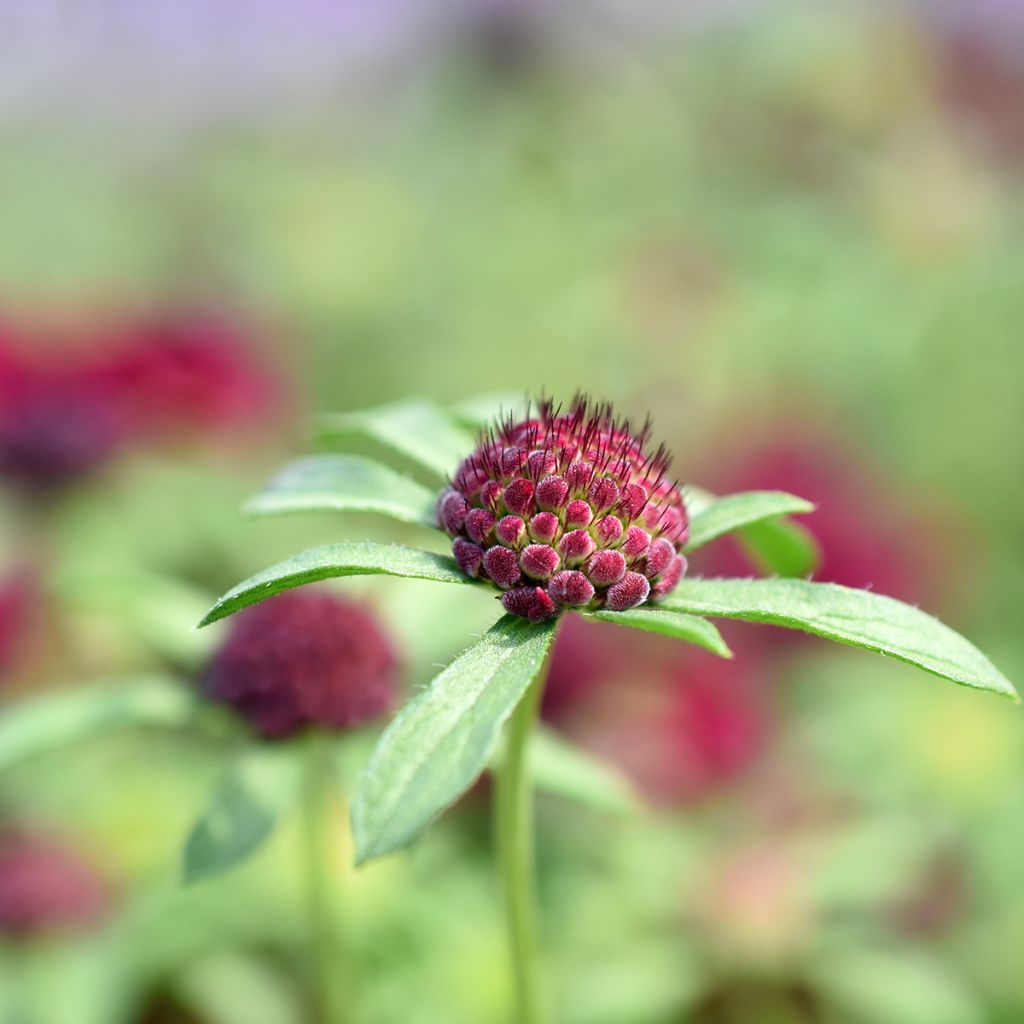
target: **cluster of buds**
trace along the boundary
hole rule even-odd
[[[355,728],[381,716],[392,709],[398,690],[398,661],[393,645],[373,614],[362,605],[324,591],[306,590],[279,594],[242,612],[235,619],[232,630],[208,666],[203,683],[208,697],[232,708],[258,734],[268,739],[284,738],[311,726],[331,731]]]
[[[437,503],[438,524],[453,538],[453,554],[461,570],[470,576],[488,579],[504,592],[501,600],[507,612],[541,622],[567,609],[604,608],[618,612],[663,597],[675,587],[687,568],[680,551],[688,535],[688,520],[680,487],[667,475],[670,461],[664,446],[649,453],[650,424],[633,433],[628,422],[616,420],[609,405],[594,406],[578,395],[567,413],[543,400],[536,416],[518,422],[510,418],[485,433],[477,450],[467,457]]]

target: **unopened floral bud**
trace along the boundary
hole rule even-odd
[[[513,480],[504,490],[504,502],[510,513],[525,517],[531,515],[534,510],[534,484],[526,478],[520,478]]]
[[[483,566],[491,580],[501,589],[510,589],[520,582],[521,576],[518,559],[514,551],[504,546],[493,546],[486,551],[483,558]]]
[[[593,551],[596,545],[587,530],[579,529],[565,534],[559,544],[559,551],[567,564],[573,564],[583,562]]]
[[[606,597],[606,606],[609,610],[622,611],[642,604],[647,598],[650,592],[650,583],[646,577],[636,572],[629,572],[618,582],[608,589]]]
[[[656,599],[664,596],[674,589],[685,573],[687,566],[687,562],[684,556],[676,556],[658,580],[652,587],[652,594]]]
[[[481,505],[494,511],[497,509],[502,499],[504,490],[501,484],[494,480],[489,479],[482,486],[480,492],[480,499]]]
[[[658,576],[666,570],[677,552],[674,547],[667,539],[661,538],[652,543],[647,555],[646,575],[650,578]]]
[[[438,504],[438,523],[450,534],[458,533],[463,527],[469,507],[464,498],[454,490],[448,490],[442,494]]]
[[[524,574],[535,580],[547,580],[559,566],[560,558],[557,552],[551,547],[545,544],[531,544],[525,548],[520,558],[520,565]]]
[[[478,545],[470,542],[461,537],[457,537],[453,543],[453,554],[461,571],[468,576],[475,577],[479,574],[484,554],[484,549]]]
[[[511,447],[504,450],[501,455],[500,460],[501,472],[507,476],[513,476],[519,472],[527,462],[528,454],[524,449],[517,447]]]
[[[488,508],[473,508],[467,514],[465,520],[465,531],[475,543],[480,544],[487,542],[490,537],[496,523],[494,514]]]
[[[584,500],[578,499],[570,502],[566,508],[564,517],[567,530],[590,526],[593,516],[591,506]]]
[[[557,535],[560,525],[558,517],[550,512],[540,512],[531,519],[529,526],[529,532],[532,539],[537,542],[544,543],[551,543]]]
[[[631,525],[626,531],[625,539],[622,544],[622,550],[628,558],[637,558],[647,552],[651,544],[650,535],[641,526]]]
[[[590,484],[593,476],[593,467],[588,463],[582,460],[568,466],[564,472],[564,476],[572,492],[578,493],[586,491]]]
[[[595,588],[588,578],[580,571],[562,571],[553,576],[549,585],[549,592],[557,604],[572,607],[581,607],[590,603],[595,594]]]
[[[626,572],[626,561],[624,556],[620,551],[610,550],[599,550],[590,558],[587,568],[587,576],[595,585],[608,586],[619,582],[624,576]]]
[[[528,460],[529,473],[535,480],[540,480],[549,474],[554,473],[557,468],[557,459],[553,451],[545,450],[539,450],[530,453]]]
[[[390,710],[398,693],[398,663],[392,644],[372,614],[363,606],[321,590],[303,589],[276,595],[245,610],[234,618],[231,632],[208,666],[203,683],[206,693],[214,700],[232,707],[264,738],[283,738],[310,726],[336,730],[358,727]],[[459,537],[455,556],[467,572],[475,559],[467,554],[473,545]]]
[[[553,617],[557,613],[557,609],[551,597],[542,587],[538,586],[519,588],[509,591],[502,595],[502,606],[511,614],[522,616],[537,622]]]
[[[644,487],[636,483],[626,485],[623,489],[620,499],[620,509],[627,518],[633,519],[641,514],[648,499],[648,494]]]
[[[595,524],[594,531],[595,537],[599,544],[610,547],[616,543],[623,535],[622,521],[615,516],[610,515],[602,518]]]
[[[479,448],[465,459],[438,503],[438,522],[453,538],[453,553],[461,570],[472,577],[486,575],[504,594],[501,601],[508,612],[538,621],[571,607],[622,610],[669,593],[686,569],[679,553],[686,541],[688,524],[681,491],[667,476],[669,458],[663,448],[651,454],[647,451],[648,427],[635,434],[605,406],[594,408],[578,398],[567,413],[543,402],[536,417],[501,423],[484,435]]]
[[[552,511],[562,508],[567,504],[569,497],[569,485],[562,476],[550,476],[540,481],[536,489],[536,498],[539,508]]]
[[[500,544],[511,547],[517,546],[525,535],[526,527],[523,519],[515,515],[506,515],[494,527],[495,536]]]
[[[606,477],[594,479],[588,489],[588,499],[596,513],[611,508],[619,497],[619,488],[613,480]]]

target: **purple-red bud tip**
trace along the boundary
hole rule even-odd
[[[650,584],[646,577],[636,572],[629,572],[620,581],[609,588],[606,595],[606,608],[613,611],[623,611],[641,604],[646,600],[650,592]]]

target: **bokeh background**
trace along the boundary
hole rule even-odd
[[[818,577],[891,593],[943,615],[1021,682],[1024,315],[1024,5],[1015,0],[889,2],[424,0],[151,4],[38,2],[0,7],[0,717],[41,692],[157,673],[193,687],[225,632],[190,629],[210,599],[239,579],[302,547],[353,535],[412,538],[361,516],[247,521],[238,508],[280,462],[307,448],[309,416],[423,395],[446,405],[487,393],[594,391],[635,417],[650,411],[683,479],[721,490],[780,486],[820,503],[807,522],[825,552]],[[1007,703],[951,687],[894,663],[744,626],[724,630],[739,656],[729,664],[675,645],[571,623],[560,640],[545,715],[563,733],[630,774],[643,808],[620,816],[544,798],[540,806],[541,893],[550,992],[561,1024],[1007,1024],[1024,1020],[1024,719]],[[180,883],[181,844],[239,741],[186,728],[105,736],[39,757],[0,775],[0,910],[8,909],[0,967],[3,1024],[296,1024],[314,1020],[295,822],[288,821],[244,868],[188,887]],[[337,903],[358,988],[346,992],[346,1020],[376,1024],[506,1022],[509,995],[482,786],[406,855],[351,873],[338,809]],[[428,583],[347,581],[335,590],[368,603],[392,637],[411,691],[496,616],[479,594],[435,594]],[[19,930],[12,908],[24,892],[40,893],[61,927]],[[723,543],[695,569],[749,573],[741,552]],[[366,749],[367,733],[351,736],[339,775],[344,790]]]

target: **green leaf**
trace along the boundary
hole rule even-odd
[[[392,852],[410,843],[433,819],[471,786],[491,758],[502,726],[541,669],[555,633],[556,621],[536,625],[507,615],[434,679],[429,688],[408,704],[386,729],[360,779],[352,810],[357,863]]]
[[[787,514],[806,513],[814,511],[814,505],[799,497],[781,491],[751,491],[718,498],[691,516],[689,538],[686,548],[687,552],[695,551],[712,540],[741,528]]]
[[[677,612],[656,604],[622,611],[609,611],[605,610],[588,613],[589,618],[668,636],[685,641],[705,649],[723,658],[733,658],[732,653],[714,624],[698,616]]]
[[[785,519],[773,519],[750,525],[739,532],[738,540],[752,564],[762,575],[777,575],[789,578],[807,577],[813,573],[820,560],[820,548],[814,535],[800,523]]]
[[[738,530],[738,539],[756,568],[760,573],[790,577],[804,577],[812,574],[820,559],[820,552],[816,540],[806,528],[786,518],[772,518],[770,513],[768,517],[729,527]],[[691,522],[690,541],[686,549],[689,553],[714,538],[706,535],[708,525],[714,526],[716,517],[722,520],[740,510],[747,493],[720,498],[707,490],[690,485],[686,489],[686,506]],[[752,496],[777,495],[802,503],[807,507],[793,511],[804,512],[813,510],[813,506],[798,498],[778,492],[748,492]],[[724,509],[715,509],[722,502],[727,503]],[[726,531],[715,532],[714,536],[720,536]]]
[[[31,757],[56,751],[66,746],[118,731],[146,727],[179,728],[191,723],[196,709],[195,695],[185,686],[169,679],[144,677],[94,685],[77,689],[56,691],[23,700],[6,708],[0,721],[0,771],[9,769]]]
[[[271,479],[264,491],[246,503],[245,510],[248,514],[265,515],[317,511],[343,512],[350,511],[379,513],[406,523],[435,526],[434,509],[436,495],[418,483],[373,460],[356,455],[326,454],[306,457],[288,465]]]
[[[319,436],[326,440],[346,440],[354,437],[370,439],[402,455],[436,477],[444,478],[455,472],[461,460],[475,449],[475,438],[459,427],[445,411],[427,400],[410,400],[365,410],[327,415],[319,420]]]
[[[462,573],[450,557],[399,545],[368,542],[352,542],[323,546],[308,550],[264,570],[239,584],[220,598],[198,624],[202,627],[280,592],[323,579],[359,575],[388,575],[459,584],[471,584],[476,582]]]
[[[528,751],[530,780],[537,789],[603,811],[620,814],[636,811],[640,802],[631,784],[620,772],[572,744],[554,731],[541,725],[537,727],[529,743]],[[504,755],[504,745],[499,745],[491,761],[492,768],[497,768],[502,762]]]
[[[773,624],[796,629],[894,657],[954,682],[1018,699],[1012,685],[975,646],[934,618],[916,608],[884,596],[836,585],[791,579],[746,580],[742,579],[684,579],[663,603],[669,610]]]
[[[210,802],[187,837],[183,857],[183,880],[189,883],[221,873],[239,865],[263,845],[273,832],[279,818],[295,799],[298,785],[298,773],[294,747],[262,746],[249,751],[233,765],[215,789]]]

